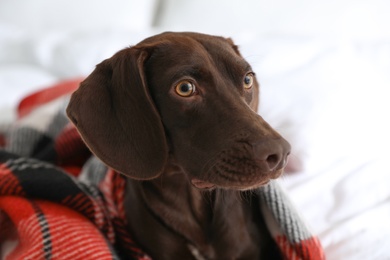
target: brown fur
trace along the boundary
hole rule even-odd
[[[244,89],[244,78],[253,71],[230,39],[194,33],[164,33],[149,38],[130,48],[124,49],[100,64],[73,95],[67,110],[68,114],[92,152],[110,167],[128,176],[126,196],[126,209],[129,227],[137,242],[155,259],[195,259],[196,251],[202,252],[198,259],[259,259],[264,256],[268,257],[274,246],[264,225],[259,209],[259,200],[248,191],[280,176],[286,163],[290,148],[289,144],[257,114],[259,86],[255,77],[252,88]],[[196,92],[185,98],[177,94],[175,87],[182,79],[194,84]]]

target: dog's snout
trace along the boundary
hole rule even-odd
[[[291,149],[290,145],[287,141],[282,138],[278,139],[270,139],[257,142],[252,145],[255,159],[259,163],[261,164],[261,168],[265,170],[270,171],[278,170],[286,166],[287,162],[287,159]]]

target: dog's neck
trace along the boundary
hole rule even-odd
[[[185,174],[174,172],[175,173],[164,174],[155,180],[142,182],[129,180],[126,195],[126,211],[130,229],[141,223],[148,228],[141,234],[134,234],[141,244],[149,244],[144,241],[163,233],[166,241],[160,241],[160,245],[167,244],[167,248],[163,248],[167,253],[170,245],[178,245],[182,244],[182,248],[175,248],[171,251],[177,254],[179,250],[185,258],[185,251],[189,252],[188,247],[200,252],[208,259],[223,259],[232,255],[253,257],[258,256],[259,240],[258,232],[252,232],[259,227],[254,227],[253,214],[248,207],[242,205],[248,205],[250,198],[237,191],[220,190],[206,191],[199,190],[191,185]],[[138,201],[134,197],[142,197],[143,204]],[[155,251],[150,248],[146,248],[147,251]],[[247,199],[246,203],[242,202]]]

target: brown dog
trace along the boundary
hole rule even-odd
[[[109,166],[129,177],[126,192],[126,212],[128,216],[128,225],[136,241],[155,259],[258,259],[272,255],[275,248],[260,214],[258,198],[246,190],[256,188],[281,175],[290,151],[290,145],[257,114],[259,87],[254,73],[230,39],[194,33],[164,33],[149,38],[130,48],[125,49],[99,64],[93,72],[73,95],[67,110],[69,116],[94,154]]]

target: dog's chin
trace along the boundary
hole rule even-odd
[[[191,180],[191,184],[195,187],[202,190],[213,190],[218,188],[222,189],[243,191],[255,189],[262,186],[266,185],[269,183],[270,179],[251,185],[243,185],[235,183],[236,184],[230,184],[218,185],[210,182],[204,181],[195,178]]]
[[[283,173],[283,169],[267,174],[266,178],[263,177],[258,179],[254,179],[242,181],[237,181],[229,180],[229,181],[224,178],[218,178],[213,181],[214,182],[206,181],[196,178],[191,178],[191,184],[195,187],[202,190],[212,190],[218,188],[230,190],[236,190],[243,191],[255,189],[268,184],[271,180],[279,177]]]

